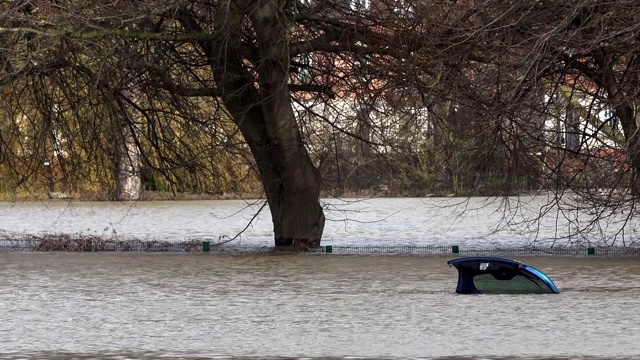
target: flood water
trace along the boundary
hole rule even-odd
[[[553,278],[562,293],[558,295],[459,295],[454,293],[457,271],[446,266],[447,256],[344,256],[325,254],[243,254],[237,255],[118,253],[26,253],[0,252],[0,358],[73,358],[278,357],[385,357],[399,358],[459,356],[482,357],[562,357],[589,356],[605,358],[640,356],[640,262],[637,258],[565,257],[527,257],[519,259],[537,267]]]
[[[479,247],[515,247],[529,245],[549,246],[586,245],[640,246],[637,239],[640,232],[640,223],[634,218],[628,219],[625,214],[593,222],[591,216],[565,208],[548,206],[556,200],[544,196],[512,198],[421,198],[325,199],[323,203],[327,219],[323,236],[323,245],[457,245]],[[144,239],[182,241],[204,238],[224,240],[238,235],[234,243],[273,246],[273,227],[269,210],[259,201],[223,200],[219,201],[169,201],[124,203],[110,202],[69,202],[65,201],[25,202],[0,202],[0,235],[21,236],[25,234],[59,233],[122,239]]]
[[[0,359],[61,359],[272,358],[503,358],[640,358],[640,259],[636,257],[564,256],[514,257],[546,272],[562,290],[560,295],[455,295],[457,272],[446,265],[449,256],[242,253],[238,254],[187,253],[33,253],[0,251]],[[622,234],[613,223],[598,224],[594,231],[580,231],[570,213],[548,212],[534,222],[527,221],[539,215],[544,202],[531,198],[504,211],[503,204],[489,199],[379,199],[324,202],[328,217],[323,245],[460,245],[514,247],[530,244],[556,245],[593,244],[634,245],[635,224],[630,221]],[[195,201],[189,202],[91,203],[46,202],[0,203],[0,236],[55,233],[166,240],[187,240],[202,237],[222,239],[246,229],[235,243],[272,245],[271,220],[267,212],[261,213],[247,226],[260,205],[237,201]],[[505,227],[505,217],[515,221]]]

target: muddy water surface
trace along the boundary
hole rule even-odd
[[[38,253],[0,252],[0,358],[186,358],[209,357],[431,357],[458,356],[481,357],[567,357],[626,358],[640,355],[640,261],[636,258],[524,257],[518,258],[537,267],[553,278],[562,292],[558,295],[458,295],[454,293],[457,272],[445,264],[449,257],[431,256],[355,256],[320,254],[281,255],[265,254],[218,255],[209,254]]]

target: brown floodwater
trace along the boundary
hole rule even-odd
[[[456,245],[479,248],[538,246],[573,246],[577,244],[596,246],[639,246],[640,217],[628,217],[622,213],[595,221],[589,211],[578,213],[569,208],[549,207],[555,200],[544,196],[513,198],[401,198],[353,199],[326,199],[322,201],[327,219],[323,234],[322,245],[391,246]],[[235,244],[273,246],[273,224],[268,208],[262,208],[263,202],[248,202],[237,200],[216,201],[89,202],[49,201],[0,202],[0,237],[19,237],[30,234],[70,234],[76,236],[96,236],[108,239],[152,239],[170,241],[184,241],[207,238],[213,241],[235,238]]]
[[[416,358],[576,358],[631,358],[640,355],[640,259],[633,257],[515,257],[542,270],[553,279],[561,290],[560,295],[459,295],[454,293],[458,273],[445,262],[451,257],[435,256],[368,256],[317,254],[248,254],[48,253],[0,252],[0,359],[87,358],[125,359],[261,357]]]

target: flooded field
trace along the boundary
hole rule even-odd
[[[629,219],[623,214],[596,222],[587,214],[560,207],[554,208],[548,205],[556,200],[545,196],[512,198],[399,198],[359,199],[324,199],[323,204],[327,218],[323,238],[323,245],[423,246],[440,245],[455,245],[479,247],[560,246],[586,245],[619,246],[639,246],[640,223],[634,218]],[[96,236],[108,239],[132,239],[175,241],[188,241],[204,238],[223,241],[235,237],[234,244],[273,246],[273,225],[268,209],[258,212],[263,203],[237,200],[216,201],[169,201],[124,203],[48,201],[44,202],[0,202],[0,238],[33,234],[70,234],[76,236]]]
[[[274,357],[437,358],[441,357],[496,358],[574,358],[580,356],[599,358],[626,358],[640,355],[640,261],[634,257],[518,257],[544,271],[556,282],[562,293],[558,295],[458,295],[454,293],[457,272],[445,264],[450,257],[434,256],[370,256],[315,254],[243,254],[239,255],[112,253],[0,253],[0,359],[55,358],[157,359],[161,358]]]
[[[453,255],[367,255],[240,253],[236,254],[192,253],[52,253],[0,251],[0,359],[71,359],[262,358],[422,358],[471,359],[552,358],[619,359],[640,357],[640,258],[632,256],[510,256],[540,268],[554,280],[562,292],[558,295],[455,295],[457,272],[445,264]],[[589,245],[636,246],[638,224],[634,218],[622,225],[615,219],[595,223],[583,215],[562,210],[544,211],[548,199],[532,198],[510,200],[485,198],[374,199],[324,200],[327,221],[322,245],[375,247],[448,246],[476,249]],[[265,211],[254,217],[261,204],[239,201],[176,201],[125,203],[41,202],[0,203],[0,237],[9,238],[48,234],[67,234],[116,240],[135,239],[167,241],[226,240],[241,233],[231,244],[263,247],[273,245],[271,217]]]

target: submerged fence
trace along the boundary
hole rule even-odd
[[[68,235],[43,235],[23,238],[0,237],[0,251],[59,251],[82,252],[199,252],[216,254],[243,253],[265,253],[291,250],[287,248],[276,248],[272,246],[249,244],[240,244],[231,242],[221,243],[204,239],[176,242],[152,240],[130,240],[104,239],[97,237],[74,238]],[[590,256],[640,256],[640,247],[593,247],[587,246],[557,247],[538,247],[534,246],[518,247],[478,247],[453,245],[449,246],[431,245],[327,245],[307,250],[311,253],[357,255],[444,255],[449,254],[472,255],[581,255]]]

